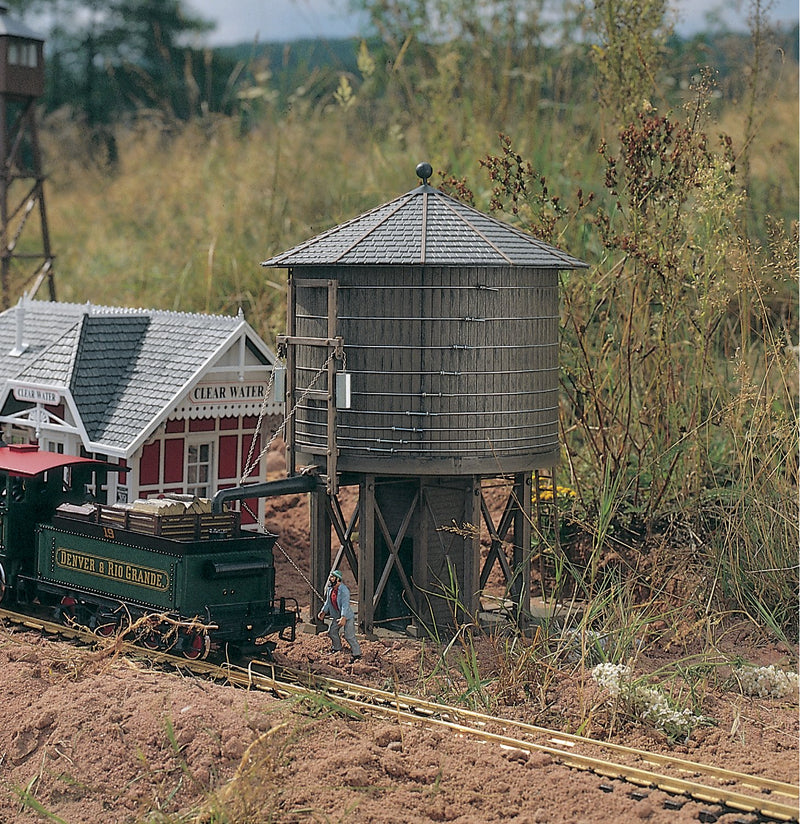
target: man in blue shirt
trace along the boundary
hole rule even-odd
[[[325,591],[325,601],[318,615],[318,619],[322,621],[326,615],[331,615],[331,621],[327,633],[332,641],[332,652],[338,652],[342,650],[340,632],[343,628],[345,638],[351,650],[351,663],[361,658],[362,654],[355,633],[355,617],[350,602],[350,590],[342,581],[342,573],[338,570],[333,570],[330,575]]]

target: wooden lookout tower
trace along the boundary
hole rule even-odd
[[[54,273],[44,198],[42,165],[37,133],[35,104],[44,92],[44,38],[9,16],[7,6],[0,2],[0,164],[0,309],[8,309],[12,296],[27,291],[32,297],[46,279],[51,300],[55,300]]]
[[[321,482],[311,493],[311,574],[315,592],[321,592],[330,569],[346,559],[358,583],[359,627],[368,634],[381,624],[418,630],[451,625],[478,612],[480,594],[495,563],[500,563],[510,594],[526,612],[530,596],[532,474],[558,461],[558,270],[585,267],[584,262],[478,211],[428,185],[431,166],[425,162],[416,168],[423,183],[413,190],[266,261],[263,265],[289,269],[288,327],[278,346],[286,361],[287,464],[290,476],[315,465]],[[502,517],[494,524],[484,490],[499,478],[509,491]],[[340,487],[358,486],[358,505],[347,521],[339,502]],[[485,523],[493,545],[481,569],[479,524]],[[332,556],[332,530],[342,544]]]

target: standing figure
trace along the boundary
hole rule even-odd
[[[327,631],[332,643],[332,652],[338,652],[342,650],[342,644],[340,636],[340,630],[344,629],[344,637],[351,650],[351,663],[361,658],[361,650],[355,635],[355,617],[350,604],[350,592],[348,588],[342,581],[342,573],[338,570],[333,570],[330,575],[325,591],[325,601],[317,617],[321,622],[327,614],[331,616],[331,622]]]

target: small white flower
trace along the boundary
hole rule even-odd
[[[607,691],[614,697],[618,697],[624,689],[624,682],[630,681],[631,673],[631,669],[627,665],[607,663],[603,663],[594,667],[591,671],[591,676],[599,686]]]
[[[737,673],[743,694],[766,698],[770,697],[782,698],[792,695],[797,695],[798,689],[798,674],[794,672],[789,672],[778,669],[773,664],[766,667],[749,667],[738,669]]]
[[[688,739],[691,732],[703,719],[687,708],[682,710],[672,707],[666,695],[658,688],[632,681],[632,670],[626,665],[617,665],[606,663],[594,667],[591,671],[591,676],[601,688],[605,689],[612,697],[621,701],[629,713],[639,720],[663,732],[671,739]]]

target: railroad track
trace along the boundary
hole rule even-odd
[[[227,662],[192,661],[162,652],[154,652],[126,642],[120,646],[122,650],[168,666],[189,670],[201,676],[224,681],[234,686],[269,692],[280,698],[303,698],[324,695],[342,709],[363,717],[371,716],[408,724],[423,724],[444,728],[456,734],[473,737],[509,750],[524,753],[544,753],[563,765],[650,789],[656,789],[683,800],[693,800],[721,806],[724,810],[756,814],[767,820],[800,823],[798,786],[675,757],[600,741],[396,693],[280,667],[268,662],[251,661],[246,667]],[[71,628],[0,609],[0,618],[29,629],[84,641],[96,639],[89,631]]]
[[[314,677],[255,662],[246,670],[228,666],[231,681],[250,688],[265,689],[287,696],[321,692],[344,707],[363,715],[371,715],[407,723],[422,723],[446,728],[456,733],[477,738],[510,750],[545,753],[564,765],[668,793],[782,821],[798,821],[798,786],[783,782],[740,773],[683,759],[555,731],[529,724],[338,680]]]

